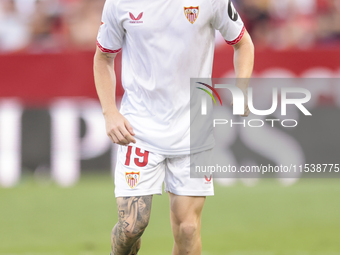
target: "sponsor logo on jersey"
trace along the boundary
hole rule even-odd
[[[229,0],[228,9],[228,14],[231,20],[236,21],[237,21],[239,16],[238,13],[235,8],[231,0]]]
[[[195,22],[198,16],[199,12],[199,6],[195,7],[191,6],[192,7],[184,7],[184,13],[189,22],[192,24]]]
[[[143,16],[143,12],[141,12],[136,18],[130,11],[129,13],[130,19],[131,17],[130,23],[143,23],[143,21],[141,21],[141,20]]]
[[[137,184],[140,178],[140,172],[125,172],[125,178],[127,182],[131,189],[133,189]]]
[[[210,175],[209,179],[206,175],[205,178],[206,181],[205,184],[211,184],[212,182],[212,176]]]

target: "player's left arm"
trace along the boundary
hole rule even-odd
[[[247,117],[250,113],[248,105],[248,98],[247,91],[250,79],[253,71],[254,63],[254,45],[250,36],[246,30],[241,40],[237,44],[233,45],[234,51],[234,67],[237,80],[237,85],[243,92],[245,96],[245,114],[241,116]]]

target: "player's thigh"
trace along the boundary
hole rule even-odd
[[[147,226],[149,222],[151,212],[152,198],[152,194],[147,196],[120,197],[117,198],[117,205],[119,218],[119,222],[121,227],[125,231],[127,235],[131,235],[132,236],[141,234]]]
[[[123,197],[144,196],[162,193],[162,184],[164,180],[165,170],[164,160],[165,158],[161,155],[140,149],[140,148],[133,146],[120,146],[118,150],[117,161],[115,172],[115,193],[116,197]]]
[[[170,201],[170,209],[171,221],[172,225],[189,224],[195,224],[199,225],[203,207],[205,202],[206,196],[181,196],[169,193]]]

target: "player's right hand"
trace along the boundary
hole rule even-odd
[[[134,137],[135,133],[134,134],[133,129],[128,121],[122,114],[117,111],[116,112],[112,112],[105,114],[104,114],[106,125],[106,130],[107,134],[113,143],[120,144],[118,145],[126,146],[131,143],[136,143],[136,141]]]

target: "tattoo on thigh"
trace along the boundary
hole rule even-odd
[[[129,223],[125,221],[123,224],[123,228],[126,229],[130,224]]]
[[[123,218],[125,214],[124,210],[120,210],[119,213],[119,217],[122,218]]]
[[[139,238],[142,234],[144,230],[148,223],[151,211],[152,195],[149,196],[127,197],[117,199],[119,222],[114,228],[112,232],[112,250],[114,255],[119,254],[125,254],[125,249],[130,249]],[[131,241],[133,242],[131,244],[127,243]]]

